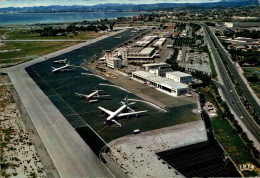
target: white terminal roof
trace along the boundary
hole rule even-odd
[[[164,77],[159,76],[146,71],[135,71],[137,72],[133,72],[133,74],[145,79],[161,85],[168,88],[173,89],[171,88],[178,89],[189,88],[188,85],[181,83],[175,82],[172,80],[168,79]]]
[[[158,37],[156,36],[146,36],[144,37],[140,40],[136,42],[137,44],[141,45],[145,45],[149,43],[156,38]]]
[[[112,58],[107,58],[106,60],[114,61],[117,60],[122,60],[120,58],[114,57]]]
[[[166,38],[161,38],[153,45],[156,46],[160,46],[165,42]]]
[[[144,67],[148,67],[155,66],[167,65],[167,63],[163,62],[159,63],[155,63],[147,64],[143,64]]]
[[[149,54],[155,49],[153,48],[145,48],[141,50],[140,53],[141,54]]]
[[[166,73],[177,77],[191,77],[192,75],[182,72],[178,71],[173,71],[175,72],[168,72]]]

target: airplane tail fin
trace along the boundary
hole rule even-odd
[[[129,105],[128,100],[128,95],[126,95],[125,102],[126,105]]]
[[[136,102],[129,103],[128,95],[126,95],[125,102],[122,102],[122,104],[124,104],[128,106],[131,105],[135,104]]]

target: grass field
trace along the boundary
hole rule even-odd
[[[254,75],[252,74],[257,74],[259,79],[260,77],[260,67],[254,67],[250,68],[243,68],[243,69],[245,73],[244,72],[245,77],[248,77]],[[250,83],[251,88],[254,90],[258,98],[260,98],[260,82],[253,82],[255,83]],[[255,72],[258,71],[259,71],[259,73]]]
[[[93,31],[89,31],[82,33],[78,33],[77,35],[71,34],[66,35],[68,36],[40,36],[40,34],[38,33],[32,33],[28,31],[30,30],[20,29],[10,30],[4,29],[0,29],[0,32],[6,36],[8,40],[9,39],[83,39],[83,40],[96,38],[106,33],[97,33]]]
[[[213,60],[210,53],[208,53],[210,64],[211,71],[212,73],[212,77],[217,80],[217,75]]]
[[[214,131],[214,134],[217,139],[224,148],[227,153],[232,159],[236,164],[238,167],[240,164],[251,163],[255,165],[255,166],[260,167],[260,164],[253,158],[251,153],[246,148],[245,144],[239,136],[232,133],[233,129],[228,120],[219,118],[220,117],[216,117],[211,119],[212,127]],[[244,171],[243,172],[244,176],[257,176],[256,172]]]
[[[74,45],[80,43],[78,42],[7,42],[4,44],[5,45],[0,47],[0,51],[5,50],[10,50],[6,52],[0,52],[0,64],[7,64],[21,62],[35,58],[39,56],[53,52],[66,47]]]
[[[33,59],[39,56],[46,54],[80,43],[80,41],[76,42],[76,41],[61,42],[55,41],[38,42],[2,42],[0,46],[0,65],[3,66],[11,64],[15,64],[21,62]],[[10,29],[0,28],[0,37],[4,39],[19,39],[17,40],[30,39],[34,40],[41,39],[85,39],[83,40],[96,38],[105,34],[106,33],[97,33],[93,31],[86,32],[75,35],[73,34],[65,36],[43,37],[36,33],[32,33],[27,29]]]

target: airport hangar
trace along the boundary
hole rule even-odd
[[[189,92],[189,86],[185,84],[181,83],[175,82],[172,80],[168,79],[164,77],[159,76],[146,71],[137,71],[132,73],[132,78],[143,82],[149,84],[153,86],[174,96],[178,96],[186,94]]]

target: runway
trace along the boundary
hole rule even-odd
[[[58,172],[61,177],[114,177],[110,171],[106,167],[98,158],[86,143],[82,139],[71,125],[32,79],[25,70],[25,68],[34,64],[70,51],[103,39],[109,36],[103,36],[97,39],[90,40],[86,43],[81,44],[65,49],[56,52],[19,65],[8,68],[1,69],[1,72],[8,74],[16,90],[32,121],[36,128],[38,133],[44,144]],[[112,33],[114,34],[121,33],[122,31]]]

